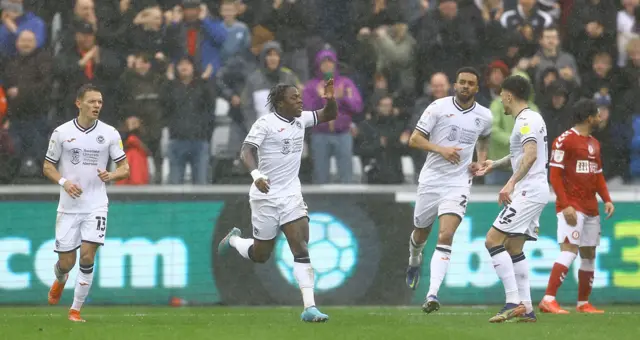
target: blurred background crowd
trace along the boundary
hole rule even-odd
[[[55,0],[1,0],[0,53],[0,183],[44,183],[40,170],[52,128],[76,116],[75,91],[88,81],[103,89],[104,105],[100,119],[120,129],[133,176],[121,185],[246,183],[248,178],[238,159],[242,140],[257,117],[270,113],[265,103],[270,88],[279,82],[299,86],[307,110],[323,108],[323,89],[325,77],[333,75],[339,106],[338,120],[311,128],[305,146],[300,177],[306,183],[364,183],[387,184],[414,183],[427,155],[407,147],[409,136],[424,109],[434,100],[451,94],[457,68],[474,65],[483,75],[477,101],[494,112],[490,159],[506,156],[514,119],[504,115],[497,91],[505,77],[518,73],[531,81],[530,107],[544,115],[550,141],[572,126],[570,107],[579,97],[595,98],[607,125],[597,135],[603,150],[604,171],[608,180],[629,183],[640,178],[640,27],[640,0]],[[507,182],[510,172],[496,172],[478,182],[497,185]]]

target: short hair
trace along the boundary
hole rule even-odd
[[[267,98],[267,102],[271,109],[276,112],[277,104],[283,101],[286,90],[290,88],[295,88],[295,85],[285,84],[277,84],[271,88]]]
[[[152,61],[153,59],[151,55],[147,52],[142,51],[135,53],[135,57],[136,57],[143,60],[144,62],[148,63]]]
[[[456,73],[455,83],[456,81],[457,83],[458,78],[461,73],[469,73],[475,75],[479,85],[481,79],[479,71],[472,67],[461,67]]]
[[[559,27],[554,24],[551,25],[543,28],[543,32],[550,31],[555,31],[559,33]]]
[[[585,122],[589,117],[597,115],[599,110],[596,101],[592,99],[582,98],[575,103],[572,107],[574,122],[579,123]]]
[[[502,84],[502,90],[506,90],[519,100],[528,101],[530,94],[531,86],[528,80],[523,77],[519,75],[512,75],[507,77]]]
[[[101,93],[101,92],[98,87],[97,87],[90,83],[89,83],[82,85],[78,90],[76,95],[76,99],[83,99],[86,93],[91,92],[97,92]]]

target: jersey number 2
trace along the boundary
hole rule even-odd
[[[97,221],[97,231],[105,231],[106,227],[106,217],[104,217],[96,216],[95,218]]]

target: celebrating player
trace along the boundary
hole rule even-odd
[[[504,204],[504,207],[487,234],[485,244],[492,258],[493,265],[504,286],[506,295],[506,303],[502,310],[488,321],[493,322],[502,322],[519,316],[518,322],[533,322],[537,321],[532,305],[530,294],[530,287],[528,275],[529,267],[522,249],[526,240],[537,240],[540,214],[550,198],[547,177],[547,146],[546,125],[540,114],[529,109],[527,105],[530,89],[528,81],[519,76],[509,76],[502,85],[501,98],[506,114],[514,116],[516,121],[510,139],[510,154],[497,161],[487,160],[476,175],[483,175],[496,168],[504,167],[510,164],[515,172],[499,193],[498,204]]]
[[[328,316],[320,312],[315,306],[314,295],[315,277],[308,250],[309,235],[308,210],[301,193],[301,185],[298,177],[305,134],[305,128],[334,120],[337,115],[337,103],[334,97],[333,79],[329,79],[324,86],[326,106],[318,111],[302,111],[302,98],[297,88],[290,85],[277,85],[271,89],[268,97],[273,113],[263,116],[255,122],[245,140],[241,150],[241,157],[254,180],[250,190],[250,203],[252,215],[253,239],[241,237],[241,231],[234,227],[219,244],[218,252],[223,255],[230,247],[234,247],[242,257],[257,263],[263,263],[268,260],[273,249],[277,233],[282,230],[287,239],[294,258],[294,275],[301,289],[304,306],[301,319],[306,322],[323,322],[328,320]]]
[[[419,283],[423,249],[436,217],[439,219],[439,231],[437,245],[431,259],[430,268],[430,285],[426,300],[422,307],[424,312],[429,313],[436,311],[441,307],[437,296],[441,284],[445,276],[450,260],[453,236],[465,213],[470,194],[472,175],[470,169],[475,146],[479,162],[486,161],[493,116],[489,110],[475,102],[475,95],[479,89],[480,75],[475,69],[466,67],[458,70],[454,87],[457,94],[434,101],[424,112],[410,138],[409,146],[430,152],[420,173],[414,215],[414,228],[409,240],[410,254],[406,279],[407,285],[414,290]]]
[[[552,146],[550,180],[557,197],[556,204],[558,223],[557,234],[561,252],[553,266],[545,295],[539,305],[540,310],[547,313],[564,314],[569,312],[560,307],[555,298],[557,292],[567,274],[569,267],[580,252],[581,263],[578,275],[578,296],[577,311],[584,313],[603,313],[588,302],[594,276],[594,263],[596,248],[599,244],[601,227],[596,192],[605,203],[605,212],[609,219],[614,211],[614,206],[610,197],[602,171],[599,142],[590,134],[600,128],[601,121],[597,105],[593,100],[581,99],[573,107],[576,125],[559,136]]]
[[[80,247],[80,270],[77,276],[73,302],[68,316],[70,321],[85,322],[80,316],[80,310],[88,294],[93,280],[94,260],[98,247],[104,244],[107,227],[108,200],[105,183],[129,178],[129,167],[123,148],[121,138],[116,129],[98,120],[103,103],[100,91],[89,83],[77,90],[76,105],[80,111],[78,117],[58,127],[53,131],[44,163],[43,171],[45,176],[61,186],[55,233],[55,250],[58,254],[58,260],[54,267],[54,271],[56,278],[48,294],[48,302],[53,305],[59,302],[70,271],[76,263],[76,250]],[[116,163],[117,169],[113,172],[105,171],[110,157]]]

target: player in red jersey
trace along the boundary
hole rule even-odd
[[[552,145],[552,153],[550,163],[550,181],[557,196],[556,207],[558,222],[557,234],[561,249],[561,253],[554,264],[545,295],[539,305],[541,312],[560,314],[568,314],[569,312],[561,308],[555,298],[557,292],[567,274],[568,269],[579,253],[581,261],[578,277],[578,295],[577,312],[586,313],[603,313],[588,302],[593,283],[596,248],[599,244],[601,226],[596,195],[597,193],[605,203],[606,219],[610,218],[614,211],[614,206],[610,197],[602,171],[602,164],[600,156],[600,143],[590,134],[600,128],[601,120],[597,105],[593,100],[581,99],[573,107],[576,125],[559,136]]]

